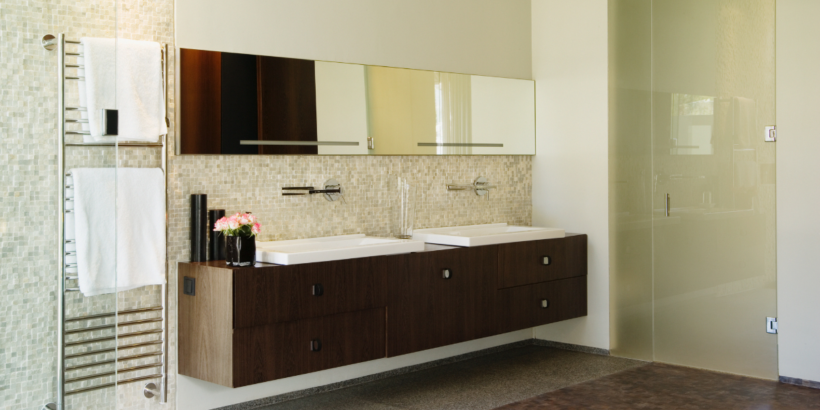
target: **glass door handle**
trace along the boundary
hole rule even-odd
[[[665,211],[666,218],[670,216],[671,209],[671,205],[670,196],[667,192],[666,196]]]

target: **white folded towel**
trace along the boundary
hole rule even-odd
[[[78,277],[80,291],[86,296],[90,296],[127,290],[149,285],[165,283],[165,196],[162,170],[154,168],[81,168],[72,170],[74,198],[74,226],[76,242]],[[116,226],[113,222],[116,214]]]
[[[167,134],[164,84],[162,72],[160,43],[122,39],[81,38],[83,56],[79,62],[85,67],[79,71],[79,75],[86,78],[80,85],[80,104],[88,109],[82,116],[89,121],[82,127],[92,134],[85,141],[139,141],[156,142],[160,135]],[[100,113],[102,108],[118,110],[118,137],[102,137]]]

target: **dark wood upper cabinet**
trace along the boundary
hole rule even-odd
[[[242,140],[295,141],[317,141],[317,110],[315,64],[313,60],[304,60],[185,49],[181,49],[180,72],[181,136],[180,154],[318,154],[317,146],[283,146],[241,145]]]
[[[258,67],[259,99],[259,140],[278,141],[317,141],[317,124],[315,66],[314,61],[273,57],[257,56]],[[318,146],[263,146],[259,146],[261,154],[318,154]]]
[[[176,146],[179,154],[356,155],[535,155],[535,81],[325,61],[185,49],[180,50],[180,123],[179,142]],[[462,125],[446,132],[436,129],[437,118],[448,118]],[[435,101],[450,101],[446,105]]]
[[[222,53],[222,74],[221,107],[222,117],[225,121],[221,131],[221,154],[257,154],[260,147],[253,145],[241,145],[240,140],[256,140],[259,133],[258,129],[259,119],[258,101],[257,56],[231,53]]]
[[[221,152],[222,106],[222,53],[216,52],[186,49],[180,49],[180,99],[181,131],[184,136],[180,149],[181,154],[217,154]]]

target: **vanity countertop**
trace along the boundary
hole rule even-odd
[[[215,261],[193,262],[185,261],[179,263],[186,263],[194,265],[218,268],[223,268],[230,271],[241,269],[247,269],[266,268],[282,266],[289,266],[287,265],[280,265],[269,263],[257,262],[253,267],[239,267],[227,266],[226,261],[224,260],[213,260]],[[444,245],[430,244],[425,243],[424,250],[420,252],[413,252],[416,253],[422,253],[443,250],[454,249],[458,247]]]

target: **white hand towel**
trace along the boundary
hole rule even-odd
[[[74,225],[76,240],[78,277],[80,291],[86,296],[90,296],[127,290],[149,285],[165,283],[165,198],[162,170],[153,168],[82,168],[72,170],[74,193]]]
[[[83,127],[92,134],[85,140],[104,141],[139,141],[156,142],[160,135],[168,134],[165,119],[164,83],[162,75],[161,50],[159,43],[154,42],[119,39],[81,38],[83,56],[80,60],[84,68],[78,74],[85,77],[80,87],[80,104],[87,108],[87,112],[81,116],[88,119],[88,125]],[[100,112],[102,108],[117,109],[119,113],[119,131],[117,137],[102,137]]]

